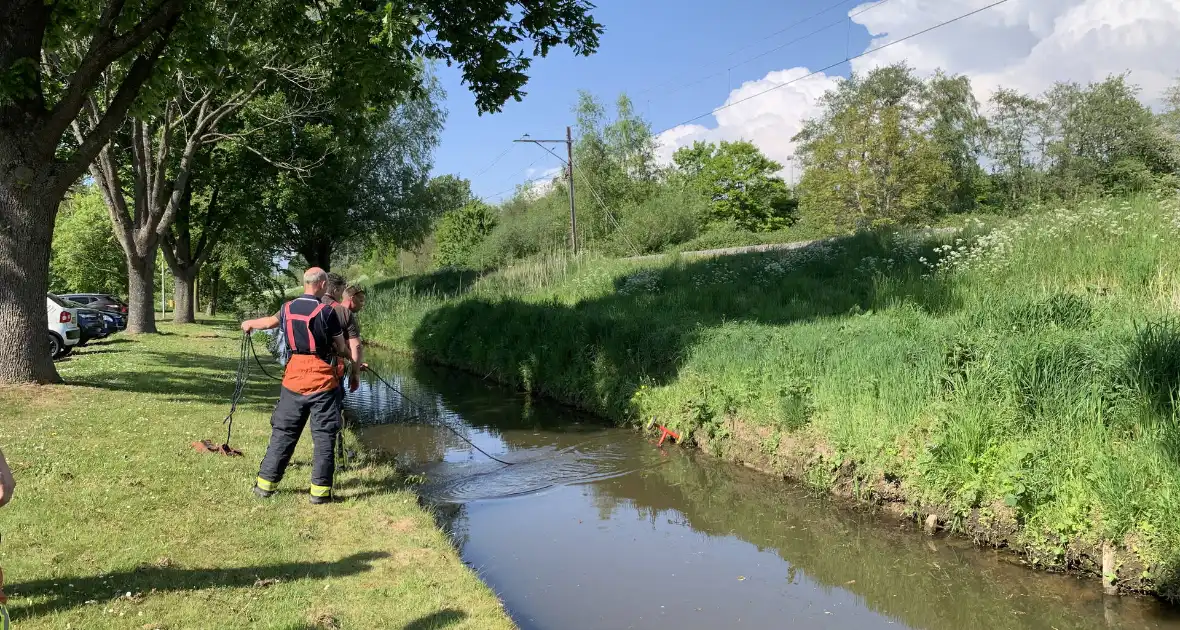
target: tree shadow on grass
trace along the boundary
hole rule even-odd
[[[240,323],[231,319],[197,318],[195,322],[198,325],[236,333],[240,333]]]
[[[363,552],[348,556],[334,562],[298,562],[250,567],[197,569],[187,569],[172,567],[142,566],[136,569],[102,576],[69,576],[25,582],[15,582],[9,585],[10,611],[14,620],[26,619],[83,606],[88,601],[106,602],[128,592],[149,597],[151,592],[192,591],[213,588],[265,587],[278,581],[321,579],[354,575],[371,570],[373,562],[389,555],[384,552]],[[24,599],[36,600],[29,605],[18,605]]]
[[[623,417],[639,384],[663,385],[675,379],[692,346],[708,331],[733,322],[751,322],[777,326],[851,316],[903,306],[935,315],[959,310],[961,304],[949,280],[939,276],[928,277],[920,258],[933,259],[938,240],[867,234],[790,250],[684,261],[665,267],[643,268],[615,280],[613,292],[574,304],[472,299],[439,307],[424,317],[410,340],[418,354],[482,374],[489,373],[499,381],[563,400],[614,418]]]
[[[77,349],[72,353],[75,357],[92,356],[108,354],[120,354],[126,352],[126,349],[122,349],[116,348],[112,349],[100,348],[93,348],[89,346],[83,348]]]
[[[444,609],[420,618],[404,626],[402,630],[441,630],[451,627],[460,622],[467,617],[466,613],[462,611],[454,609]]]
[[[120,345],[129,344],[133,343],[132,341],[123,337],[113,338],[109,337],[105,339],[92,341],[88,347]]]
[[[208,402],[223,400],[228,404],[234,392],[239,359],[194,353],[149,351],[139,354],[159,364],[148,368],[106,371],[68,379],[72,385],[110,390],[160,395],[178,401]],[[250,362],[250,376],[244,388],[239,407],[270,408],[279,390],[279,381],[264,375],[252,356]],[[264,357],[263,364],[273,377],[281,378],[283,369],[275,363],[267,364]]]

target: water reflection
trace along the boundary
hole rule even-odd
[[[350,410],[370,423],[364,438],[428,476],[424,494],[439,503],[440,518],[456,538],[465,559],[498,591],[521,628],[674,628],[690,630],[730,626],[752,628],[910,628],[960,630],[1003,628],[1180,628],[1174,614],[1147,599],[1102,597],[1098,582],[1030,572],[1003,555],[975,549],[958,540],[927,538],[906,527],[843,508],[753,472],[676,449],[661,451],[629,431],[610,428],[556,406],[517,397],[478,379],[386,358],[378,366],[384,376],[416,402],[410,403],[376,384],[349,399]],[[444,422],[496,457],[515,463],[509,467],[487,459],[442,426]]]

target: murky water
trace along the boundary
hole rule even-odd
[[[912,527],[846,508],[760,474],[673,447],[661,450],[629,430],[610,428],[557,405],[518,396],[472,376],[438,369],[416,367],[398,358],[376,355],[369,359],[389,384],[403,391],[413,403],[375,381],[348,399],[353,414],[374,425],[364,430],[364,440],[391,453],[427,478],[422,491],[435,504],[468,561],[501,597],[522,629],[716,629],[899,628],[963,630],[987,629],[1180,628],[1180,615],[1146,598],[1103,598],[1098,582],[1029,571],[1002,554],[975,549],[960,540],[926,537]],[[500,464],[473,449],[464,439],[511,465]]]

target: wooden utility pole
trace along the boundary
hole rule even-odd
[[[570,243],[572,252],[576,257],[578,250],[575,203],[574,192],[574,176],[572,130],[568,125],[565,140],[537,140],[529,138],[527,134],[513,142],[526,142],[536,144],[565,163],[568,180],[568,187],[570,207]],[[568,160],[564,160],[556,153],[544,146],[544,144],[566,144]]]
[[[574,255],[576,256],[578,252],[574,187],[574,173],[572,147],[572,134],[571,127],[567,125],[567,132],[566,139],[568,158],[567,166],[568,174],[568,187],[570,207],[571,241],[571,248]]]

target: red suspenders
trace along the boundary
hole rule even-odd
[[[311,330],[311,321],[321,312],[325,305],[319,302],[310,315],[301,315],[292,313],[290,307],[293,301],[284,304],[284,313],[286,324],[286,332],[288,340],[288,344],[293,350],[298,351],[296,339],[294,334],[293,321],[299,321],[303,323],[306,329],[309,347],[308,354],[316,354],[316,345],[314,336]]]

